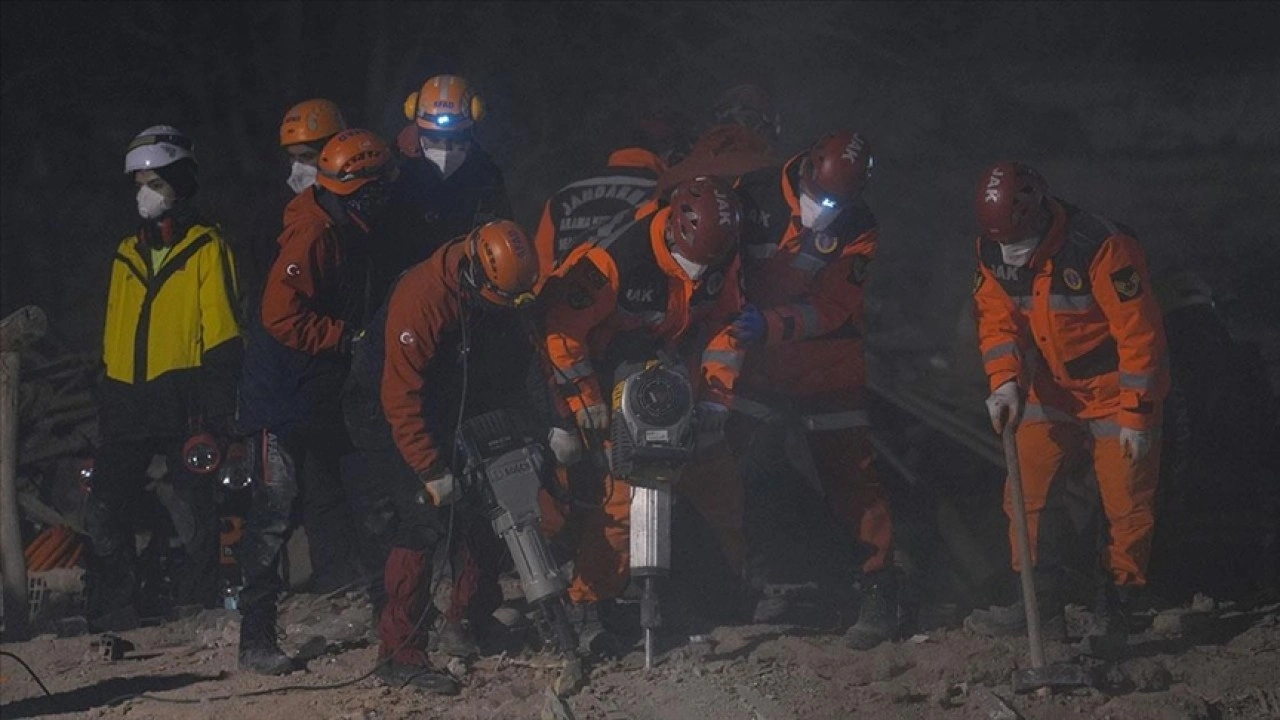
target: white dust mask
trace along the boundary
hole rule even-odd
[[[1018,267],[1026,266],[1041,240],[1041,236],[1037,235],[1016,242],[1000,244],[1003,262],[1007,265]]]
[[[821,232],[831,225],[839,213],[838,209],[824,206],[816,200],[803,193],[799,197],[801,223],[804,227]]]
[[[709,266],[696,263],[688,259],[677,251],[673,251],[672,254],[677,263],[691,281],[697,282]]]
[[[296,161],[292,163],[291,173],[286,182],[292,191],[296,194],[300,194],[307,188],[315,184],[318,174],[318,169],[316,166]]]
[[[139,215],[144,219],[151,220],[158,218],[172,207],[172,202],[162,194],[144,184],[139,190],[137,196],[137,206]]]
[[[424,147],[423,152],[425,157],[439,168],[445,179],[455,172],[464,162],[467,156],[467,150],[463,149],[444,150]]]

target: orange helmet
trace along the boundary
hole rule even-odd
[[[517,307],[533,299],[532,291],[537,282],[539,274],[537,255],[525,231],[515,222],[507,220],[495,220],[473,230],[466,239],[466,249],[469,265],[464,271],[464,281],[486,301],[503,307]]]
[[[391,170],[393,156],[386,143],[376,134],[368,130],[353,128],[343,131],[331,138],[322,149],[319,160],[317,183],[325,189],[342,196],[349,195],[369,183],[384,176]]]
[[[313,142],[326,139],[346,129],[347,125],[337,105],[328,99],[315,98],[298,103],[288,110],[280,127],[280,146],[284,147],[289,145]]]
[[[481,120],[485,113],[485,104],[481,97],[471,90],[466,79],[455,75],[438,75],[427,80],[418,92],[410,95],[405,102],[405,112],[421,129],[442,131],[465,130]]]

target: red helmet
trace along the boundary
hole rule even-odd
[[[843,130],[830,133],[818,140],[809,151],[801,167],[800,178],[800,190],[819,201],[829,202],[831,207],[838,207],[856,198],[863,190],[870,176],[874,161],[869,144],[859,133]]]
[[[539,273],[537,253],[524,230],[515,222],[507,220],[496,220],[474,229],[467,238],[466,252],[470,262],[464,277],[482,298],[493,304],[506,307],[517,307],[532,299],[532,291],[537,282]]]
[[[742,214],[740,200],[734,191],[725,181],[713,176],[705,176],[686,181],[676,186],[669,201],[671,210],[666,229],[675,250],[692,262],[709,265],[721,260],[730,254],[738,243]]]
[[[364,129],[352,128],[343,131],[331,138],[324,146],[320,155],[317,181],[320,186],[338,195],[350,195],[368,183],[387,176],[392,172],[392,154],[385,142],[375,133]]]
[[[1047,185],[1041,175],[1032,168],[1017,162],[1001,162],[985,171],[978,186],[974,201],[975,214],[982,234],[995,242],[1006,243],[1020,241],[1035,232],[1040,210],[1047,194]]]

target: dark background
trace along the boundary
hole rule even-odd
[[[909,328],[916,342],[944,351],[958,350],[981,379],[964,319],[972,266],[971,192],[982,167],[1001,159],[1021,159],[1041,169],[1058,195],[1136,228],[1160,276],[1182,266],[1201,272],[1241,333],[1260,341],[1275,368],[1280,266],[1280,10],[1268,3],[393,3],[135,3],[5,2],[3,11],[2,312],[33,302],[48,310],[55,340],[73,348],[93,351],[100,339],[110,257],[136,221],[132,185],[122,171],[124,146],[149,124],[173,123],[194,137],[201,170],[201,202],[247,261],[248,244],[278,232],[288,167],[276,144],[278,124],[289,105],[314,95],[335,99],[351,123],[395,136],[405,95],[437,72],[463,73],[488,100],[490,114],[477,133],[505,172],[517,218],[531,230],[544,197],[626,141],[645,107],[672,101],[704,125],[713,99],[723,88],[749,80],[772,90],[781,106],[784,151],[796,152],[825,130],[850,125],[870,138],[878,158],[869,199],[883,224],[880,251],[872,282],[872,324],[885,332]]]

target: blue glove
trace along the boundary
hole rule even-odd
[[[745,345],[749,345],[759,342],[763,343],[767,334],[767,324],[763,315],[754,305],[748,304],[733,322],[731,332],[734,337]]]

